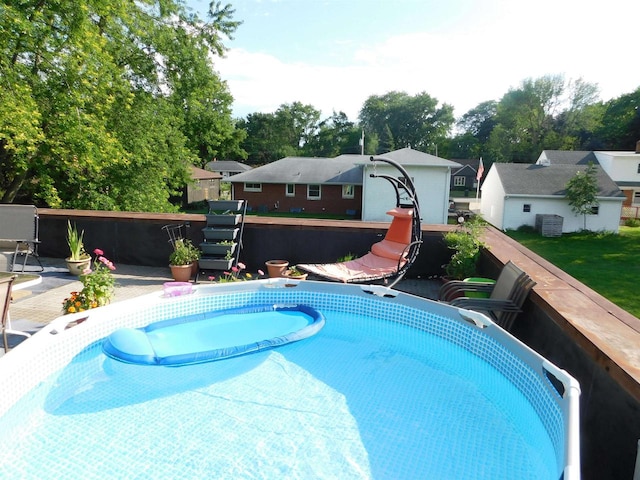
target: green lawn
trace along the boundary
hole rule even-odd
[[[509,231],[508,235],[568,273],[636,317],[640,317],[640,296],[636,289],[636,283],[640,278],[640,228],[621,227],[618,235],[607,233],[585,233],[565,234],[560,237],[545,237],[533,232]]]

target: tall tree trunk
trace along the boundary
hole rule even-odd
[[[27,177],[27,171],[25,170],[16,174],[11,182],[5,191],[4,194],[0,200],[0,203],[13,203],[18,193],[24,182]]]

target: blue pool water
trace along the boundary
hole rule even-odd
[[[0,478],[235,479],[429,479],[433,478],[536,479],[559,478],[553,445],[539,415],[519,390],[485,361],[444,339],[411,327],[374,318],[325,310],[326,326],[313,337],[272,350],[211,363],[175,368],[129,365],[111,359],[102,354],[100,341],[85,349],[72,363],[23,398],[0,422]]]

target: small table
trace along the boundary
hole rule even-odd
[[[14,276],[16,277],[11,287],[11,291],[25,289],[40,284],[42,281],[42,276],[35,274],[0,271],[0,279],[5,279]],[[6,323],[3,322],[2,328],[2,332],[5,354],[9,349],[7,338],[7,333],[19,335],[26,337],[31,337],[29,333],[18,331],[12,329],[10,316],[7,311]]]
[[[40,284],[42,281],[42,276],[36,274],[12,272],[0,271],[0,279],[8,278],[12,276],[16,277],[14,281],[12,286],[12,290],[17,290],[24,289]]]

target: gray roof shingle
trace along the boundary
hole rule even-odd
[[[549,160],[552,165],[587,165],[591,162],[598,165],[599,163],[593,151],[575,151],[553,150],[544,150],[541,155]]]
[[[221,172],[242,172],[246,171],[251,170],[251,166],[244,164],[240,162],[227,160],[221,161],[217,160],[206,163],[205,169],[212,171]]]
[[[354,164],[353,159],[340,157],[334,158],[312,157],[285,157],[285,158],[234,176],[229,178],[231,182],[277,183],[308,184],[362,184],[362,166]]]
[[[566,195],[566,184],[577,172],[586,170],[587,165],[565,164],[554,164],[547,166],[532,164],[494,163],[493,167],[497,171],[506,195],[520,195],[543,196],[555,195],[562,196]],[[598,197],[624,197],[623,193],[600,166],[596,164],[596,178],[598,185]]]
[[[349,155],[345,154],[334,158],[318,157],[288,157],[231,177],[230,181],[235,182],[268,183],[317,184],[346,184],[363,185],[363,165],[370,163],[370,155]],[[380,155],[379,156],[391,159],[404,166],[446,167],[457,168],[460,164],[408,148],[398,150]]]

